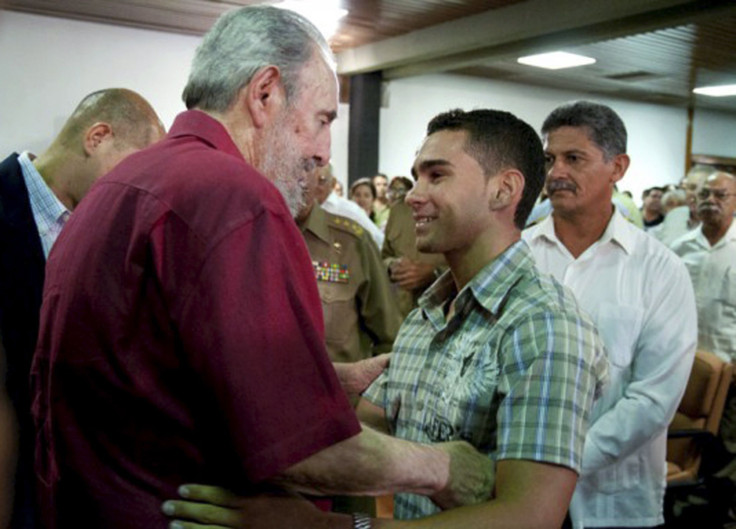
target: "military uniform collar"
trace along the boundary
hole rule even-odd
[[[330,237],[328,217],[326,212],[321,207],[316,200],[308,216],[300,226],[301,232],[309,231],[317,237],[326,243],[330,244]]]

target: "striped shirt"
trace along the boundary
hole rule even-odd
[[[65,207],[48,186],[33,164],[29,153],[25,151],[18,157],[28,194],[32,212],[39,234],[45,258],[48,259],[48,255],[60,232],[70,215],[70,211]]]
[[[371,402],[383,408],[393,435],[424,444],[464,439],[496,460],[521,459],[561,465],[579,472],[586,429],[593,400],[607,376],[607,363],[602,343],[590,319],[581,312],[570,292],[553,279],[537,271],[526,242],[518,241],[485,267],[457,294],[451,273],[446,272],[427,290],[402,326],[394,345],[394,354],[388,369],[363,395]],[[400,493],[396,498],[394,517],[401,519],[422,517],[439,511],[429,498]],[[455,298],[455,314],[446,322],[445,309]]]

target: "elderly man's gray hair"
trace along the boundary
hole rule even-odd
[[[271,65],[280,69],[287,100],[292,100],[298,89],[298,78],[302,67],[318,52],[331,66],[334,62],[328,44],[316,27],[304,17],[292,11],[261,5],[242,8],[223,14],[205,36],[195,54],[190,75],[182,96],[187,109],[196,108],[207,111],[223,112],[233,104],[239,91],[248,84],[259,69]]]

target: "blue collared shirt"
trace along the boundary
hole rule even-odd
[[[62,203],[48,186],[32,162],[33,155],[25,151],[18,157],[28,194],[33,216],[37,227],[45,258],[47,259],[50,251],[64,225],[70,216],[70,212]]]

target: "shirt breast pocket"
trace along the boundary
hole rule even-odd
[[[606,302],[602,302],[600,306],[596,323],[597,328],[606,348],[609,361],[613,366],[624,368],[630,365],[636,340],[640,333],[643,319],[643,309],[635,306]]]

